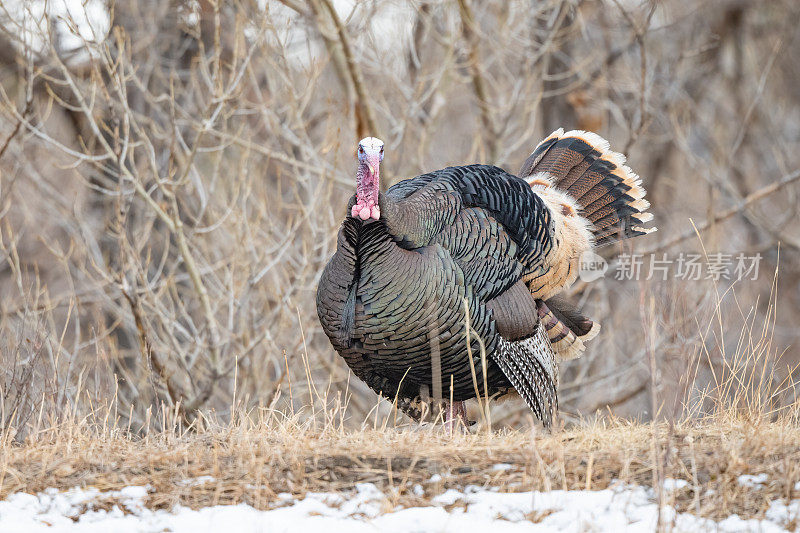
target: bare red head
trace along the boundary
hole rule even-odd
[[[351,216],[365,220],[372,219],[377,220],[381,217],[378,203],[379,187],[380,163],[383,159],[384,147],[383,141],[374,137],[367,137],[360,141],[358,147],[358,166],[356,176],[356,202],[351,211]]]

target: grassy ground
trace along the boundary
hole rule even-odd
[[[15,411],[3,418],[12,422],[0,431],[0,499],[18,491],[37,492],[50,488],[93,487],[106,492],[132,485],[151,486],[146,506],[169,510],[177,504],[197,508],[209,505],[247,503],[261,510],[282,504],[281,492],[301,497],[308,492],[348,492],[359,482],[375,483],[385,494],[385,509],[424,505],[446,489],[477,485],[509,492],[566,489],[603,489],[616,482],[652,487],[659,502],[702,517],[721,519],[736,514],[743,518],[762,518],[772,501],[800,499],[800,403],[797,399],[793,367],[779,377],[776,351],[772,344],[772,320],[760,328],[749,323],[715,374],[715,386],[700,390],[688,386],[682,409],[671,409],[677,422],[638,422],[609,415],[588,420],[562,413],[562,423],[551,433],[538,428],[506,429],[487,429],[488,414],[474,409],[469,418],[480,421],[468,431],[447,435],[440,424],[414,425],[387,408],[389,401],[372,407],[366,420],[348,411],[350,402],[335,401],[308,382],[308,407],[296,411],[288,408],[229,409],[235,413],[231,422],[219,422],[214,415],[202,412],[187,427],[177,410],[148,411],[140,427],[131,427],[133,406],[118,413],[116,403],[98,407],[96,395],[86,392],[78,405],[57,408],[45,401],[15,429]],[[654,378],[650,412],[667,413]],[[762,484],[740,483],[739,476],[767,474]],[[675,491],[663,488],[665,479],[685,480]],[[288,397],[300,398],[288,383]],[[273,398],[272,407],[280,406],[279,394]],[[691,379],[696,363],[684,373]],[[696,358],[711,357],[701,350]],[[795,529],[800,523],[792,522],[786,528]]]
[[[744,518],[761,516],[772,500],[800,498],[795,486],[800,479],[800,428],[793,416],[771,421],[724,416],[673,425],[610,420],[562,429],[549,434],[538,431],[498,431],[445,436],[440,426],[380,428],[345,432],[332,422],[316,425],[263,412],[224,426],[204,421],[191,431],[168,430],[137,437],[125,436],[128,432],[91,419],[63,423],[31,435],[24,443],[3,442],[0,463],[0,499],[16,491],[36,492],[49,488],[94,487],[107,491],[130,485],[152,485],[147,506],[166,509],[180,503],[194,508],[217,504],[247,503],[261,509],[277,505],[279,493],[303,494],[310,491],[346,492],[359,482],[376,483],[386,494],[386,511],[400,505],[423,505],[443,490],[471,485],[495,487],[503,491],[606,488],[615,481],[655,487],[656,497],[680,510],[718,519],[735,513]],[[736,481],[741,474],[768,474],[768,481],[761,487],[747,487]],[[660,490],[665,478],[684,479],[689,485],[675,491]],[[424,496],[418,496],[415,485],[424,487]]]

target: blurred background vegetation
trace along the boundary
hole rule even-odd
[[[757,280],[616,279],[577,284],[571,293],[604,328],[582,359],[561,366],[561,410],[567,422],[600,413],[643,418],[700,416],[721,398],[756,397],[770,411],[795,401],[792,373],[800,358],[797,323],[800,318],[800,234],[796,180],[800,177],[800,4],[792,0],[534,1],[417,0],[412,2],[305,0],[213,2],[209,0],[52,1],[14,0],[0,5],[0,424],[16,427],[113,403],[124,426],[156,425],[166,405],[190,420],[199,409],[227,417],[233,409],[271,408],[291,412],[347,404],[347,420],[356,427],[372,413],[391,409],[349,373],[318,327],[314,299],[319,273],[335,249],[335,235],[354,185],[356,141],[369,134],[386,141],[385,178],[389,183],[452,164],[491,163],[515,172],[540,139],[559,127],[597,131],[627,158],[646,186],[660,232],[601,252],[610,260],[633,247],[648,261],[685,252],[762,254]],[[525,405],[509,402],[496,407],[495,425],[527,422]]]

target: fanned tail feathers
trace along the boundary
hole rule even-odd
[[[539,144],[523,165],[519,174],[543,200],[551,215],[555,240],[558,244],[544,260],[539,271],[532,271],[523,278],[536,301],[538,316],[558,360],[574,359],[583,353],[586,342],[598,334],[600,325],[583,315],[565,300],[553,298],[576,280],[578,275],[580,256],[588,250],[634,236],[646,234],[657,230],[643,226],[654,218],[648,211],[650,206],[640,179],[626,164],[623,154],[611,151],[608,141],[594,133],[576,130],[567,132],[559,128]]]
[[[608,141],[594,133],[577,130],[566,132],[559,128],[538,145],[523,165],[519,175],[533,186],[551,186],[565,193],[577,203],[580,215],[590,222],[595,246],[601,246],[627,238],[652,232],[657,228],[644,228],[644,224],[652,220],[652,214],[647,211],[650,205],[645,198],[646,192],[638,175],[625,165],[625,158],[622,154],[611,151]]]

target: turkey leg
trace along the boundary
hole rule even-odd
[[[452,435],[460,420],[463,424],[464,429],[470,425],[470,423],[468,419],[465,405],[463,401],[455,401],[453,402],[448,402],[446,410],[445,429],[446,435]]]

